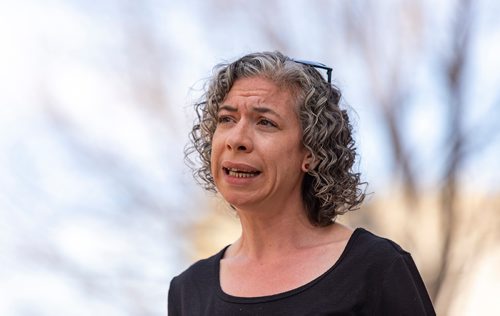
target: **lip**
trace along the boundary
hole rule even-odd
[[[239,163],[230,161],[223,161],[221,165],[222,165],[222,168],[229,169],[234,169],[245,172],[261,172],[259,169],[248,164],[243,163]]]
[[[259,178],[262,173],[262,171],[255,167],[251,165],[244,163],[235,162],[229,161],[223,161],[221,165],[221,170],[223,177],[224,181],[232,185],[247,185]],[[239,177],[231,175],[227,171],[228,169],[250,173],[256,173],[255,175],[247,177]]]

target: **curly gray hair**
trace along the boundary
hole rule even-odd
[[[361,187],[367,183],[360,181],[360,174],[352,171],[356,155],[356,149],[352,133],[352,128],[346,110],[342,110],[339,105],[341,94],[338,88],[327,82],[314,67],[295,61],[279,52],[250,53],[233,62],[220,64],[214,68],[214,74],[208,81],[206,91],[199,102],[195,104],[197,118],[190,134],[191,144],[186,147],[185,153],[188,164],[193,170],[193,174],[203,188],[209,191],[217,192],[211,170],[211,158],[212,138],[217,126],[217,115],[220,105],[237,79],[258,76],[268,79],[280,86],[288,88],[296,97],[298,104],[298,116],[301,122],[304,146],[310,151],[317,165],[305,175],[302,186],[302,195],[310,223],[319,226],[327,226],[333,223],[338,215],[357,209],[364,199],[365,193]],[[191,159],[192,154],[196,154],[201,166]]]

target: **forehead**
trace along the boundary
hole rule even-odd
[[[234,102],[246,104],[259,103],[263,103],[271,106],[284,107],[296,110],[296,106],[291,105],[297,105],[296,94],[292,88],[284,85],[279,85],[273,81],[264,77],[256,76],[255,77],[241,78],[236,80],[222,103]]]

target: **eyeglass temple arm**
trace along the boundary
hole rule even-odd
[[[332,68],[329,67],[321,63],[304,60],[291,59],[294,61],[294,62],[309,66],[326,70],[327,72],[328,83],[331,83]]]

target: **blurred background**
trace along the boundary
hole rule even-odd
[[[342,217],[341,222],[366,228],[395,240],[412,253],[426,283],[439,315],[500,315],[500,241],[500,89],[500,2],[493,0],[336,1],[234,0],[137,1],[123,0],[80,1],[76,0],[0,0],[0,314],[10,316],[53,315],[165,315],[169,280],[196,260],[211,255],[239,235],[238,219],[220,199],[199,189],[183,161],[183,151],[194,116],[192,105],[202,92],[203,84],[214,65],[254,51],[279,50],[292,57],[318,61],[333,67],[334,82],[343,92],[345,104],[351,105],[360,157],[357,167],[368,184],[369,196],[362,209]]]

